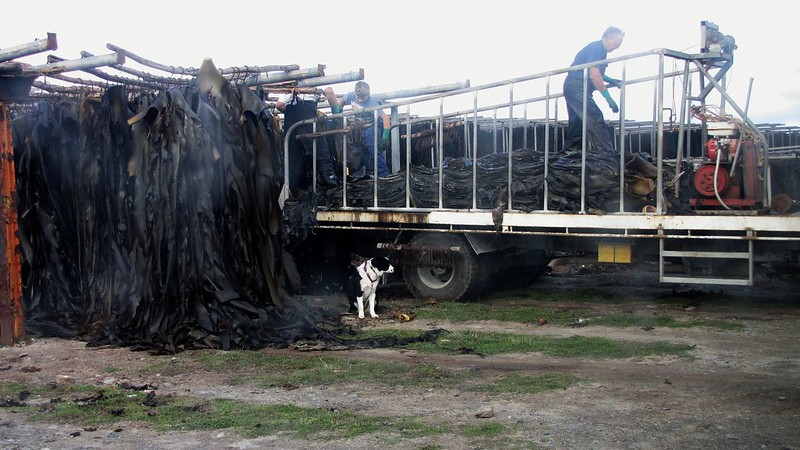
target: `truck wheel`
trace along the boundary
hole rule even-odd
[[[474,299],[481,293],[486,283],[486,270],[466,239],[463,235],[450,233],[423,233],[415,235],[411,240],[409,244],[422,246],[429,245],[452,247],[459,247],[460,251],[452,253],[453,267],[415,266],[406,266],[403,270],[404,278],[409,289],[415,297],[424,299],[429,298],[445,301],[454,301]]]

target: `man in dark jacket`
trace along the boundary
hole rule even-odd
[[[297,127],[288,138],[290,139],[288,159],[289,163],[289,171],[288,176],[291,192],[297,193],[308,188],[311,184],[310,168],[312,164],[313,146],[313,139],[296,139],[296,135],[310,133],[313,129],[313,124],[309,123]],[[292,125],[300,121],[317,117],[317,106],[320,94],[303,94],[292,92],[281,97],[276,104],[277,109],[284,113],[283,132],[288,132]],[[316,166],[320,184],[324,187],[336,186],[339,182],[335,172],[333,159],[325,138],[317,138]]]
[[[566,141],[564,147],[568,149],[580,149],[582,140],[583,104],[584,94],[587,94],[586,125],[587,136],[594,152],[613,152],[614,148],[611,135],[605,123],[603,114],[592,97],[593,90],[597,90],[603,95],[613,113],[619,112],[617,104],[608,91],[608,87],[619,87],[621,81],[605,76],[606,64],[601,64],[588,68],[587,72],[589,78],[585,93],[583,86],[584,69],[569,72],[564,82],[563,90],[567,106],[569,120]],[[624,38],[624,32],[618,28],[611,26],[604,31],[601,39],[590,43],[578,52],[571,65],[575,66],[607,59],[607,54],[619,48]]]

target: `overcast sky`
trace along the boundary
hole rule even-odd
[[[580,47],[599,37],[608,25],[619,26],[627,35],[621,48],[609,56],[614,57],[659,48],[699,53],[701,20],[715,22],[723,34],[734,36],[738,47],[728,81],[728,93],[744,109],[749,82],[753,79],[749,113],[754,122],[800,125],[800,59],[795,56],[797,19],[782,2],[763,0],[743,9],[743,4],[688,1],[655,2],[619,0],[606,2],[562,1],[558,2],[405,0],[394,2],[292,0],[239,2],[140,0],[134,2],[41,0],[6,2],[0,48],[21,44],[56,32],[59,46],[53,54],[70,59],[79,58],[81,49],[96,54],[107,54],[106,43],[112,43],[159,63],[197,68],[205,57],[211,57],[218,68],[246,65],[298,64],[302,69],[325,63],[328,75],[363,69],[374,93],[468,81],[474,85],[567,67]],[[45,53],[23,59],[36,64],[45,63]],[[352,89],[353,82],[335,86],[341,93]],[[597,5],[606,9],[594,12]]]

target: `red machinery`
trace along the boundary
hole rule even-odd
[[[752,207],[757,205],[762,197],[762,185],[759,173],[759,148],[749,139],[741,139],[739,130],[734,123],[720,122],[709,125],[708,132],[709,138],[704,147],[704,160],[694,173],[694,186],[698,196],[689,200],[692,206],[727,207]]]

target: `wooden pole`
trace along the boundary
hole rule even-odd
[[[21,273],[21,265],[19,251],[18,226],[15,196],[15,172],[11,128],[11,120],[6,104],[0,101],[0,195],[2,202],[0,206],[0,222],[5,227],[0,234],[0,345],[9,346],[24,339],[24,320],[22,304]]]

